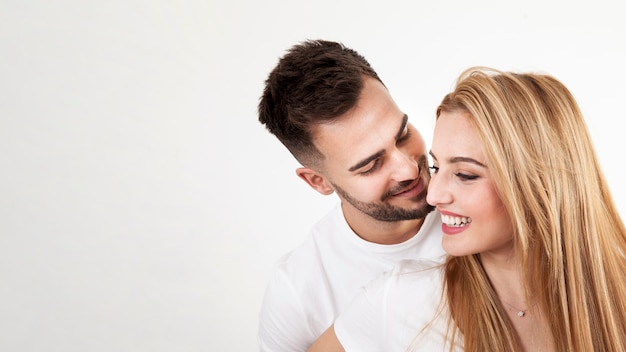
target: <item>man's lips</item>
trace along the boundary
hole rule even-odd
[[[413,197],[417,195],[423,191],[424,187],[424,183],[422,178],[420,177],[407,186],[398,191],[395,192],[391,194],[391,196],[398,197]]]

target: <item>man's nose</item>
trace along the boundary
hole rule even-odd
[[[407,180],[412,180],[416,179],[419,175],[420,170],[417,161],[410,155],[401,151],[402,150],[397,150],[392,154],[391,159],[393,164],[393,168],[392,175],[393,179],[399,182]]]

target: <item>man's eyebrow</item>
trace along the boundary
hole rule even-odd
[[[380,150],[374,154],[358,162],[354,165],[347,169],[352,172],[366,165],[372,161],[380,157],[385,154],[385,150]],[[404,114],[401,126],[396,135],[394,140],[397,140],[401,138],[408,122],[408,115]]]
[[[385,150],[380,150],[374,154],[360,161],[351,167],[349,169],[350,172],[357,170],[362,167],[366,166],[368,164],[372,161],[380,157],[385,154]]]
[[[395,139],[398,140],[401,138],[406,127],[408,122],[408,115],[406,114],[404,114],[401,126],[396,135]]]

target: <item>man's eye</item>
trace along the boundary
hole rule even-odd
[[[379,160],[381,159],[377,159],[373,162],[375,163],[370,168],[360,172],[359,174],[364,175],[368,175],[372,173],[377,170],[380,166],[381,161]]]
[[[397,142],[402,142],[408,140],[411,135],[410,128],[409,130],[407,126],[406,131],[398,140]]]

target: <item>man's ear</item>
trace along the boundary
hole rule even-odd
[[[305,167],[301,167],[296,169],[297,176],[304,180],[311,187],[315,190],[324,195],[331,195],[334,191],[331,184],[326,180],[326,178],[315,171],[309,168]]]

